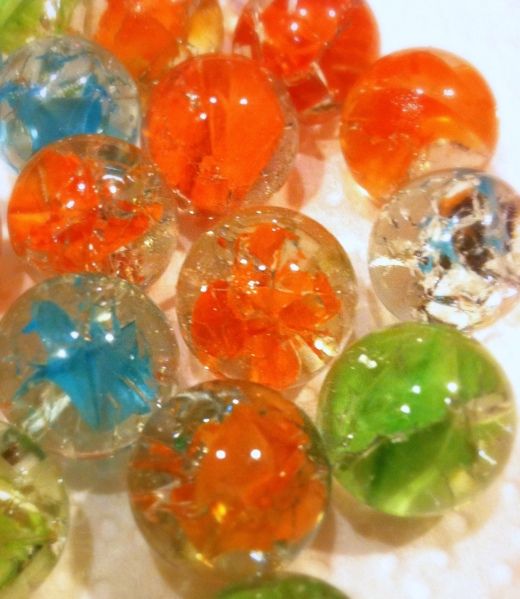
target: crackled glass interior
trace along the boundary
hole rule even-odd
[[[8,223],[10,240],[16,253],[32,266],[46,273],[55,274],[71,272],[100,272],[121,277],[143,286],[151,284],[168,266],[177,238],[176,234],[174,197],[154,167],[138,148],[118,139],[101,136],[75,136],[47,146],[34,156],[17,179],[8,207]]]
[[[107,455],[132,443],[138,436],[146,419],[170,393],[176,379],[177,351],[175,340],[163,314],[138,288],[120,279],[90,274],[86,275],[66,275],[48,280],[30,289],[15,302],[0,321],[0,404],[9,420],[41,442],[46,449],[70,457],[95,457]]]
[[[0,422],[0,596],[10,599],[15,599],[29,596],[30,592],[44,579],[54,566],[64,546],[68,522],[68,503],[66,494],[58,471],[37,445],[27,437],[7,424]]]
[[[500,473],[510,455],[515,431],[515,404],[509,384],[501,369],[491,356],[478,342],[447,326],[418,323],[403,323],[368,335],[349,347],[335,363],[322,388],[319,409],[320,426],[336,479],[358,500],[378,510],[392,515],[411,517],[438,514],[463,503],[485,488]]]
[[[190,212],[207,216],[225,215],[245,204],[262,202],[280,188],[287,178],[297,149],[298,129],[294,111],[285,91],[254,61],[235,55],[208,55],[189,59],[168,72],[153,90],[148,107],[145,140],[151,154],[170,186],[181,194],[183,207]]]
[[[415,181],[399,190],[388,205],[383,208],[372,230],[369,253],[370,275],[377,295],[388,309],[402,320],[424,320],[448,323],[462,329],[489,324],[509,309],[519,299],[520,285],[520,197],[504,182],[489,174],[467,170],[455,170],[436,173]]]
[[[291,559],[313,536],[327,508],[329,493],[329,465],[316,429],[302,411],[274,390],[252,383],[228,380],[204,383],[178,394],[148,421],[131,462],[128,481],[132,508],[140,529],[154,548],[170,562],[181,558],[206,565],[234,578],[268,571]]]
[[[52,142],[72,135],[101,133],[134,143],[139,139],[140,121],[140,103],[136,86],[125,68],[107,51],[83,38],[75,36],[56,36],[37,39],[14,52],[0,68],[0,145],[5,159],[16,169],[20,169],[35,152]]]
[[[316,222],[294,211],[275,207],[243,210],[224,220],[200,237],[191,248],[180,273],[177,297],[177,309],[182,332],[191,349],[200,360],[213,371],[235,378],[247,379],[277,388],[284,388],[303,383],[337,355],[351,332],[357,297],[355,276],[348,257],[335,238]]]

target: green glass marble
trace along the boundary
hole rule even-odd
[[[0,55],[10,53],[36,37],[62,32],[69,20],[72,11],[78,0],[1,0],[0,5]]]
[[[346,595],[324,582],[314,578],[303,575],[282,574],[275,577],[266,579],[259,581],[254,581],[233,586],[222,591],[217,595],[216,599],[349,599]]]
[[[38,446],[21,433],[0,421],[0,597],[12,599],[26,597],[43,580],[53,567],[64,545],[68,519],[68,503],[64,488],[57,471]]]
[[[337,480],[358,500],[380,511],[397,516],[411,517],[439,514],[468,500],[488,485],[502,469],[511,451],[515,428],[515,409],[510,387],[504,373],[488,352],[476,341],[444,325],[404,323],[368,335],[349,347],[335,363],[322,388],[319,410],[320,425]]]

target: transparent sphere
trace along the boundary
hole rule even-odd
[[[17,180],[8,207],[8,222],[10,239],[16,253],[30,265],[46,273],[57,274],[72,272],[99,272],[124,278],[135,284],[146,286],[153,282],[168,266],[177,238],[175,219],[175,198],[154,167],[137,147],[120,140],[99,135],[90,135],[64,139],[47,146],[37,153],[24,168]]]
[[[10,53],[38,37],[63,31],[68,24],[72,11],[78,0],[2,0],[2,9],[0,13],[0,55]]]
[[[138,436],[146,419],[170,393],[176,377],[177,351],[175,340],[163,314],[138,288],[120,279],[91,275],[66,275],[45,281],[30,289],[15,302],[0,322],[0,375],[2,382],[0,390],[0,403],[10,422],[23,429],[50,451],[70,457],[92,457],[105,456],[132,443]]]
[[[108,0],[103,3],[97,3],[90,0],[79,0],[80,7],[76,12],[77,29],[115,55],[122,62],[144,91],[155,82],[170,68],[191,56],[216,51],[221,47],[223,36],[223,16],[218,0],[148,0],[137,2],[133,0]]]
[[[37,445],[22,433],[0,421],[0,596],[9,598],[28,597],[31,591],[42,582],[54,566],[65,544],[68,522],[68,503],[66,493],[58,471]]]
[[[225,589],[216,596],[216,599],[349,599],[343,593],[324,582],[311,577],[299,574],[282,574],[277,576],[239,584]]]
[[[358,500],[380,511],[397,516],[412,517],[437,514],[460,505],[488,486],[502,470],[511,452],[516,425],[515,403],[509,384],[501,368],[478,342],[447,326],[417,323],[404,323],[368,335],[349,347],[335,363],[323,385],[319,408],[320,428],[337,481]]]
[[[297,122],[289,98],[280,85],[276,84],[264,70],[253,61],[239,56],[219,55],[207,55],[189,59],[168,72],[154,89],[149,102],[145,134],[145,140],[151,154],[170,186],[182,196],[182,205],[189,212],[210,217],[230,213],[244,204],[262,202],[281,187],[287,178],[297,149],[298,137]]]
[[[378,203],[383,204],[400,187],[413,179],[431,172],[451,168],[483,168],[493,155],[497,141],[498,129],[495,100],[492,91],[480,73],[467,61],[446,51],[426,48],[404,50],[382,57],[361,75],[349,94],[343,108],[340,138],[344,156],[355,181]]]
[[[368,5],[362,0],[284,0],[249,0],[242,11],[234,33],[233,50],[256,60],[284,82],[301,117],[307,120],[336,113],[356,80],[379,55],[379,35],[376,21]]]
[[[15,168],[20,169],[35,152],[52,142],[73,135],[101,133],[135,143],[140,137],[140,105],[136,85],[122,65],[107,51],[83,38],[72,36],[57,36],[38,39],[24,46],[10,56],[6,63],[0,67],[0,144],[5,159]]]
[[[375,292],[388,309],[400,319],[444,322],[462,329],[488,324],[505,312],[518,300],[520,288],[520,198],[506,183],[488,174],[467,170],[456,170],[436,173],[412,182],[398,191],[390,203],[383,208],[373,228],[369,252],[370,273]]]
[[[165,407],[151,417],[146,425],[130,465],[128,481],[132,508],[140,529],[153,547],[169,561],[187,560],[193,564],[204,564],[235,578],[270,570],[290,559],[312,538],[327,508],[329,495],[329,466],[316,429],[302,411],[275,391],[256,384],[231,380],[207,382],[177,394]]]
[[[179,276],[177,295],[177,309],[182,332],[189,346],[202,363],[215,372],[229,377],[250,380],[280,389],[303,383],[335,357],[351,332],[357,297],[355,276],[348,257],[336,239],[318,223],[300,213],[277,207],[241,210],[220,222],[196,241],[187,256]]]

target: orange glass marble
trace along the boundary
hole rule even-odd
[[[223,573],[237,577],[269,571],[294,557],[314,535],[328,506],[330,477],[330,468],[315,427],[301,410],[274,390],[252,383],[237,381],[214,381],[201,384],[178,394],[147,422],[130,464],[128,481],[132,508],[138,525],[148,541],[167,560],[174,561],[183,558],[212,567]]]
[[[303,383],[337,355],[351,331],[356,302],[356,281],[348,257],[336,239],[315,221],[290,210],[275,207],[241,210],[224,220],[200,237],[191,248],[180,273],[177,294],[177,309],[182,332],[189,346],[202,363],[218,374],[254,381],[280,389]]]
[[[136,81],[146,88],[157,81],[166,70],[190,56],[215,51],[221,46],[223,35],[223,19],[218,0],[108,0],[104,3],[103,10],[99,11],[99,3],[82,0],[85,7],[82,32],[114,54],[125,65]]]
[[[356,79],[379,56],[379,36],[377,24],[371,10],[363,0],[250,0],[246,5],[238,22],[234,35],[233,50],[257,60],[277,76],[283,80],[301,117],[312,118],[337,111]]]
[[[395,191],[409,180],[433,171],[449,168],[483,168],[491,158],[496,145],[498,132],[495,101],[492,92],[478,71],[463,59],[444,51],[431,49],[411,49],[392,54],[380,59],[358,80],[344,105],[340,137],[344,155],[355,181],[379,203],[385,203]]]
[[[98,135],[68,138],[47,146],[34,156],[25,167],[17,180],[8,205],[8,223],[10,238],[14,251],[32,267],[47,274],[98,272],[123,278],[146,287],[157,278],[167,266],[176,243],[177,233],[175,222],[175,199],[153,165],[146,159],[138,148],[120,140]]]
[[[298,142],[297,123],[289,98],[257,64],[246,58],[235,56],[208,55],[189,59],[169,72],[154,89],[150,99],[145,135],[145,139],[150,152],[170,186],[181,194],[182,205],[188,212],[209,216],[226,214],[249,202],[261,202],[271,195],[284,183],[292,164]]]

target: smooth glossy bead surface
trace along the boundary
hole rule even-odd
[[[53,568],[64,547],[68,523],[68,501],[62,481],[57,469],[34,442],[15,429],[0,421],[0,596],[12,599],[27,597],[43,580]]]
[[[336,239],[318,223],[294,211],[276,207],[242,210],[224,220],[200,237],[190,250],[179,275],[177,309],[182,332],[193,353],[213,371],[230,377],[250,380],[281,389],[303,383],[335,357],[352,331],[357,296],[355,276],[348,257]]]
[[[138,436],[147,417],[169,394],[176,381],[177,351],[175,340],[168,324],[159,309],[137,288],[123,280],[90,274],[86,275],[66,275],[45,281],[30,289],[13,304],[0,322],[0,377],[3,382],[0,391],[0,402],[9,420],[41,442],[45,448],[68,457],[96,457],[108,455],[131,444]]]
[[[182,557],[192,563],[202,563],[234,578],[268,571],[291,559],[313,536],[327,508],[329,492],[329,466],[316,430],[302,411],[275,391],[256,384],[231,380],[207,382],[180,393],[148,421],[131,462],[128,481],[132,508],[140,529],[154,548],[170,562]]]
[[[52,142],[70,136],[84,134],[104,134],[134,143],[138,140],[140,132],[140,103],[136,85],[122,65],[107,51],[83,38],[74,36],[55,36],[36,40],[14,52],[0,69],[0,145],[5,159],[16,169],[20,169],[35,152]]]
[[[402,320],[418,320],[443,322],[464,329],[489,324],[513,306],[520,296],[520,198],[506,183],[491,175],[471,170],[455,170],[435,173],[414,181],[398,191],[383,209],[373,227],[369,252],[370,275],[377,295],[391,312]]]
[[[488,163],[494,152],[497,140],[498,126],[495,101],[491,90],[478,71],[470,64],[461,58],[442,50],[428,49],[409,49],[385,56],[373,64],[358,80],[344,104],[340,137],[344,156],[355,180],[377,203],[385,203],[391,194],[410,180],[433,171],[451,168],[482,168]]]
[[[405,323],[367,335],[347,349],[334,365],[323,386],[320,401],[320,426],[336,478],[359,501],[388,514],[411,517],[441,513],[470,499],[487,486],[502,470],[511,451],[516,424],[514,400],[507,379],[497,363],[478,342],[447,326],[413,323]]]
[[[149,102],[145,140],[151,154],[170,186],[182,195],[184,209],[207,217],[227,214],[247,203],[259,203],[274,193],[285,181],[295,156],[298,136],[297,125],[291,104],[287,96],[255,62],[239,56],[209,55],[189,59],[169,72],[154,89]]]
[[[115,138],[97,135],[68,138],[47,146],[37,153],[25,167],[16,182],[8,207],[8,223],[10,240],[16,253],[31,266],[48,274],[97,272],[120,277],[142,286],[149,286],[167,267],[176,243],[175,198],[152,164],[138,148]]]

